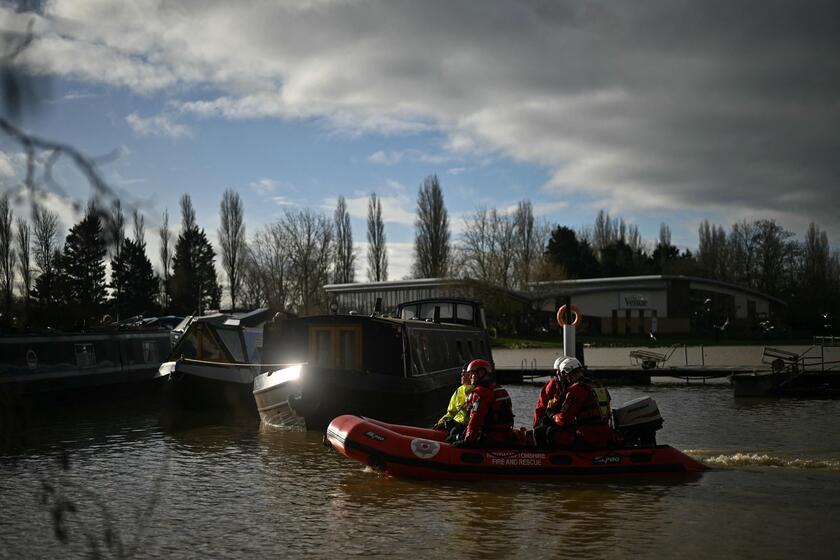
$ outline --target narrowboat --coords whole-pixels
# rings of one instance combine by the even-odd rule
[[[432,298],[399,304],[393,317],[375,311],[372,315],[332,314],[281,320],[265,324],[263,349],[266,361],[295,365],[261,374],[254,379],[253,396],[262,419],[269,424],[304,423],[308,429],[323,429],[335,417],[342,414],[360,414],[392,421],[424,422],[433,420],[445,407],[452,392],[459,384],[460,371],[464,364],[474,358],[492,359],[483,309],[478,301],[459,298]]]
[[[0,336],[0,395],[10,398],[38,395],[62,395],[69,391],[90,391],[96,388],[139,384],[145,382],[151,387],[161,361],[170,350],[170,331],[156,324],[140,327],[113,326],[86,332],[30,332]]]
[[[263,308],[241,315],[219,314],[188,318],[185,324],[179,325],[177,338],[166,362],[160,365],[158,376],[174,407],[222,412],[243,412],[256,417],[257,413],[252,396],[252,389],[255,376],[259,373],[262,342],[262,325],[269,317],[269,309]]]

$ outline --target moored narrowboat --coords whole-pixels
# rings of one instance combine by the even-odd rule
[[[346,314],[332,314],[282,320],[266,324],[264,332],[264,359],[268,362],[298,364],[288,368],[263,373],[254,380],[254,398],[263,420],[271,425],[303,421],[309,429],[322,429],[339,414],[362,414],[394,421],[429,422],[443,410],[453,390],[458,386],[460,371],[465,362],[475,358],[492,359],[483,311],[478,301],[457,298],[434,298],[399,304],[395,316]]]

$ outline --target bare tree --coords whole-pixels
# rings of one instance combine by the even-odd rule
[[[290,249],[291,245],[286,238],[287,232],[282,222],[265,226],[257,232],[249,246],[247,263],[243,280],[243,293],[245,300],[254,306],[264,305],[277,310],[287,310],[292,303],[293,289],[291,278],[292,262]]]
[[[725,230],[720,226],[710,225],[707,219],[702,221],[698,233],[699,238],[697,259],[701,271],[704,276],[721,280],[729,280],[731,276],[729,272],[730,266],[728,255],[728,245]]]
[[[328,283],[331,256],[333,247],[332,224],[324,215],[314,213],[310,208],[296,212],[287,211],[281,224],[284,230],[284,237],[289,246],[291,267],[290,276],[294,280],[296,306],[301,314],[306,315],[323,310],[325,301],[324,285]]]
[[[448,216],[444,203],[442,191],[436,175],[431,175],[424,180],[424,184],[420,188],[418,194],[414,263],[413,268],[414,276],[418,278],[431,278],[444,277],[449,274],[450,258],[450,236]]]
[[[19,217],[16,221],[17,229],[17,242],[18,264],[21,280],[21,284],[24,307],[24,321],[28,321],[29,309],[29,304],[32,285],[31,250],[31,229],[29,224],[23,217]]]
[[[171,261],[172,257],[171,252],[171,243],[172,235],[169,228],[169,222],[168,209],[165,209],[164,211],[162,224],[158,231],[160,241],[159,254],[163,271],[162,277],[163,285],[163,289],[164,307],[168,307],[169,301],[169,291],[170,279]]]
[[[783,289],[792,285],[794,270],[793,264],[798,248],[792,240],[793,233],[785,229],[769,218],[755,221],[756,233],[757,265],[758,279],[757,288],[771,295],[778,297],[782,295]]]
[[[729,235],[728,250],[730,257],[730,265],[732,272],[732,278],[735,282],[755,289],[757,285],[756,279],[757,275],[755,261],[757,233],[754,223],[743,220],[733,224]]]
[[[196,215],[192,204],[190,194],[183,194],[179,202],[182,216],[182,230],[185,231],[196,227]]]
[[[228,277],[231,308],[236,309],[237,297],[242,280],[241,276],[247,251],[243,207],[239,194],[231,189],[228,189],[224,192],[220,208],[221,227],[218,232],[221,247],[223,267]]]
[[[133,224],[133,235],[135,243],[139,246],[145,248],[146,243],[145,240],[145,218],[136,207],[132,212]]]
[[[812,222],[807,231],[802,246],[802,268],[801,275],[802,281],[809,294],[825,294],[830,283],[831,261],[831,254],[827,234]]]
[[[511,286],[513,281],[514,263],[516,252],[515,222],[513,217],[499,212],[494,208],[489,211],[485,208],[481,208],[470,217],[464,218],[464,233],[459,244],[459,258],[466,276],[506,288]]]
[[[34,260],[40,274],[45,274],[49,275],[53,273],[54,266],[53,259],[57,247],[59,223],[58,216],[52,212],[39,205],[34,205],[33,212]]]
[[[632,252],[636,253],[644,251],[644,243],[638,228],[637,224],[631,224],[628,226],[627,237],[626,242]]]
[[[533,210],[530,200],[524,200],[519,202],[513,218],[513,222],[515,229],[515,280],[514,284],[522,288],[526,287],[531,280],[536,259],[541,248],[536,245]]]
[[[604,248],[617,240],[617,224],[613,221],[605,210],[601,209],[597,214],[592,233],[592,245],[596,255],[600,256]]]
[[[119,257],[125,237],[125,217],[122,210],[122,202],[117,198],[113,203],[109,220],[105,220],[106,237],[110,242],[109,254],[112,260]],[[91,207],[95,208],[95,204],[91,203]]]
[[[13,213],[9,201],[8,193],[4,193],[0,198],[0,293],[2,293],[4,304],[4,316],[8,318],[11,308],[14,285],[15,273],[15,257],[13,225]]]
[[[373,282],[386,281],[388,278],[388,262],[386,242],[382,217],[382,211],[381,202],[375,193],[372,193],[368,203],[367,231],[368,251],[367,259],[368,261],[368,280]]]
[[[346,203],[344,196],[339,195],[337,205],[334,216],[335,228],[335,258],[334,277],[333,281],[336,283],[350,283],[354,282],[355,276],[355,251],[353,245],[352,231],[349,214],[347,210]]]
[[[658,245],[667,247],[671,245],[671,234],[670,227],[666,224],[663,221],[660,225],[659,232]]]

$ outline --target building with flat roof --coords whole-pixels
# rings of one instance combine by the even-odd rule
[[[362,314],[369,314],[373,312],[377,298],[381,298],[383,314],[393,314],[399,303],[429,298],[455,297],[480,300],[484,306],[488,325],[503,332],[520,332],[525,328],[532,316],[531,300],[528,293],[505,289],[472,279],[444,278],[434,278],[362,283],[330,284],[324,287],[329,299],[331,311],[340,313],[355,312]]]
[[[658,333],[686,334],[691,333],[704,334],[725,331],[749,335],[757,334],[771,325],[776,326],[786,304],[780,299],[730,283],[704,278],[676,275],[649,275],[641,276],[550,281],[531,284],[529,291],[534,309],[539,311],[542,321],[553,322],[556,309],[569,298],[583,315],[582,330],[593,334],[616,335]]]
[[[581,333],[611,335],[634,335],[651,333],[674,334],[715,334],[723,331],[745,335],[760,335],[763,329],[779,326],[778,321],[784,314],[785,302],[757,291],[726,282],[703,278],[677,275],[650,275],[626,277],[562,280],[532,283],[527,291],[505,289],[472,279],[444,278],[325,285],[332,312],[371,314],[377,299],[381,297],[383,313],[394,313],[398,303],[434,297],[458,297],[481,300],[485,308],[488,324],[500,333],[513,334],[557,329],[555,311],[568,300],[582,313]]]

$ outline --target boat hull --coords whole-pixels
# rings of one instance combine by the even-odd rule
[[[255,370],[250,367],[234,367],[221,365],[197,364],[186,361],[166,362],[160,367],[161,381],[171,401],[178,407],[193,410],[212,410],[220,412],[244,413],[256,417],[257,413],[252,394],[252,389]]]
[[[379,375],[361,371],[329,370],[303,366],[299,377],[274,383],[270,376],[277,372],[261,374],[255,378],[253,399],[265,423],[281,425],[304,424],[308,429],[323,430],[334,417],[344,414],[361,414],[379,417],[392,422],[433,423],[445,407],[453,391],[458,385],[458,378],[456,374],[416,379],[390,375]]]
[[[571,477],[620,477],[642,475],[696,475],[708,469],[704,464],[667,445],[600,450],[572,450],[531,448],[485,449],[454,447],[444,442],[445,433],[429,429],[396,425],[358,416],[344,415],[334,419],[328,426],[326,440],[330,446],[347,457],[391,476],[425,479],[479,480],[484,479],[553,479]]]

